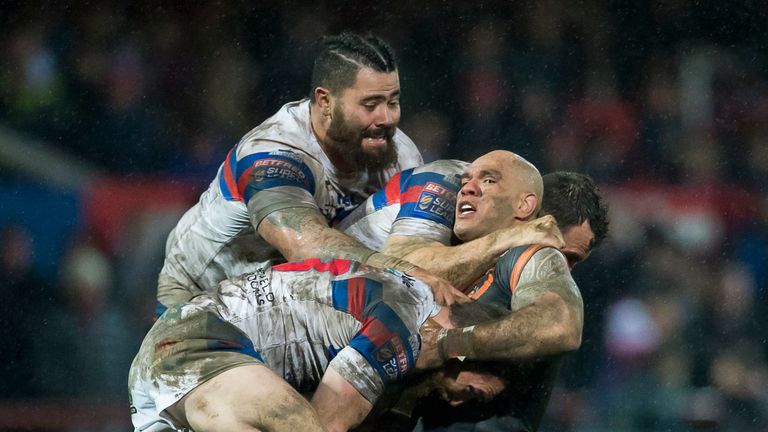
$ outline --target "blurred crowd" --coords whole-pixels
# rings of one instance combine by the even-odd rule
[[[210,182],[227,151],[248,131],[287,102],[308,96],[313,46],[321,35],[348,29],[379,34],[395,47],[400,58],[403,116],[400,126],[417,144],[427,160],[454,158],[469,160],[495,147],[513,150],[535,163],[543,173],[560,169],[586,172],[598,180],[611,205],[612,233],[608,242],[573,272],[585,299],[585,329],[583,347],[567,360],[543,430],[611,431],[692,430],[760,431],[768,429],[768,261],[768,76],[768,14],[759,2],[617,2],[607,1],[433,2],[431,7],[407,0],[365,5],[350,1],[335,2],[218,1],[201,3],[97,1],[69,5],[35,1],[4,7],[0,19],[0,124],[64,150],[116,179],[152,178],[187,184],[198,193]],[[0,213],[0,266],[3,276],[0,312],[0,401],[71,396],[123,401],[129,363],[151,321],[155,277],[162,263],[164,237],[179,215],[172,211],[130,222],[116,241],[106,242],[94,233],[86,217],[75,224],[52,265],[38,265],[40,237],[25,221],[24,212],[7,208]],[[0,188],[12,195],[35,181],[5,168],[0,174]]]

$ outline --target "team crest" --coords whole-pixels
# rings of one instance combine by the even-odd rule
[[[456,198],[455,192],[447,187],[435,182],[427,182],[419,196],[414,209],[414,213],[420,213],[428,219],[437,221],[446,225],[452,226],[454,221],[454,213]]]
[[[432,203],[434,199],[433,195],[427,194],[422,194],[422,196],[420,197],[418,205],[421,210],[425,210],[429,208],[430,203]]]
[[[376,360],[381,363],[383,363],[388,362],[393,356],[393,352],[391,348],[386,345],[385,345],[378,350],[376,354]]]

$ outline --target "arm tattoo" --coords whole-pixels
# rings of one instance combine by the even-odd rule
[[[268,239],[284,256],[288,260],[294,261],[310,258],[337,258],[363,261],[374,252],[367,248],[356,240],[333,228],[329,227],[323,215],[313,208],[294,207],[276,211],[266,216],[265,221],[271,226],[268,230],[270,234]],[[266,231],[261,231],[263,236]]]
[[[433,241],[416,236],[411,236],[407,237],[403,236],[397,236],[395,242],[391,236],[386,242],[383,248],[382,252],[396,257],[402,258],[416,250],[434,243]]]
[[[319,223],[327,226],[326,220],[322,220],[322,216],[317,210],[309,208],[290,208],[273,212],[266,216],[266,219],[276,227],[283,229],[289,229],[299,234],[303,233],[305,228],[315,226]]]
[[[472,349],[479,359],[517,360],[538,358],[577,349],[581,342],[581,333],[583,325],[583,305],[578,289],[569,272],[565,259],[560,252],[552,248],[543,248],[535,253],[527,263],[521,276],[521,280],[513,296],[511,303],[512,313],[498,321],[476,325],[471,339]],[[455,340],[459,339],[460,329],[452,329],[447,336]]]
[[[535,303],[547,292],[557,294],[571,308],[578,311],[580,316],[582,311],[582,299],[578,288],[569,271],[566,260],[560,252],[552,248],[544,248],[534,254],[523,269],[518,286],[512,298],[511,310],[516,311]]]

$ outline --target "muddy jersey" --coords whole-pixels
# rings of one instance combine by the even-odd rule
[[[163,314],[150,331],[132,365],[129,379],[134,423],[137,427],[167,421],[160,418],[160,413],[197,386],[227,369],[244,364],[264,364],[300,392],[315,390],[329,365],[373,404],[387,382],[398,379],[414,367],[420,348],[419,328],[431,316],[440,311],[428,286],[395,270],[379,270],[345,260],[311,260],[261,268],[257,272],[222,282],[215,294],[201,294],[185,304],[171,307]]]
[[[280,111],[247,134],[229,153],[210,186],[201,196],[199,202],[184,215],[170,234],[166,244],[166,258],[159,277],[158,300],[166,306],[183,301],[200,292],[215,290],[220,281],[252,271],[260,263],[270,259],[282,260],[280,253],[262,238],[254,228],[264,217],[275,211],[295,207],[317,208],[326,218],[329,224],[333,225],[385,184],[396,172],[420,165],[423,161],[413,142],[398,129],[393,137],[398,156],[397,162],[385,170],[374,172],[362,172],[351,178],[342,177],[322,150],[312,130],[308,100],[286,104]],[[254,212],[251,217],[247,207],[250,203]]]
[[[462,432],[485,431],[489,432],[514,431],[536,431],[545,412],[560,365],[560,357],[553,357],[538,361],[522,361],[512,363],[507,372],[509,376],[509,387],[498,397],[489,403],[471,407],[459,407],[446,410],[441,403],[432,401],[422,418],[424,431],[435,432]],[[510,309],[524,267],[537,252],[545,247],[541,245],[528,245],[512,248],[500,257],[495,267],[491,269],[472,286],[469,297],[479,302],[490,303]],[[433,411],[442,413],[434,416]]]
[[[419,167],[404,170],[394,175],[387,183],[385,187],[372,195],[340,223],[337,227],[372,249],[381,250],[389,234],[417,236],[450,245],[454,223],[456,198],[460,185],[460,176],[465,171],[468,163],[456,160],[439,160]]]
[[[467,295],[473,299],[485,303],[492,303],[510,309],[513,296],[517,288],[522,271],[533,255],[546,246],[540,245],[525,245],[510,249],[501,256],[494,267],[487,271],[484,276],[474,283]]]

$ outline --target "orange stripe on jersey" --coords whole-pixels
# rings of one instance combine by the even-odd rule
[[[513,296],[520,278],[523,269],[532,256],[539,250],[545,247],[544,245],[537,244],[528,247],[520,256],[517,260],[514,266],[510,275],[510,291]]]
[[[473,293],[469,294],[469,297],[474,300],[478,299],[486,292],[493,282],[494,280],[493,274],[494,268],[492,268],[486,273],[487,277],[485,281],[484,281],[482,285],[478,290]]]

